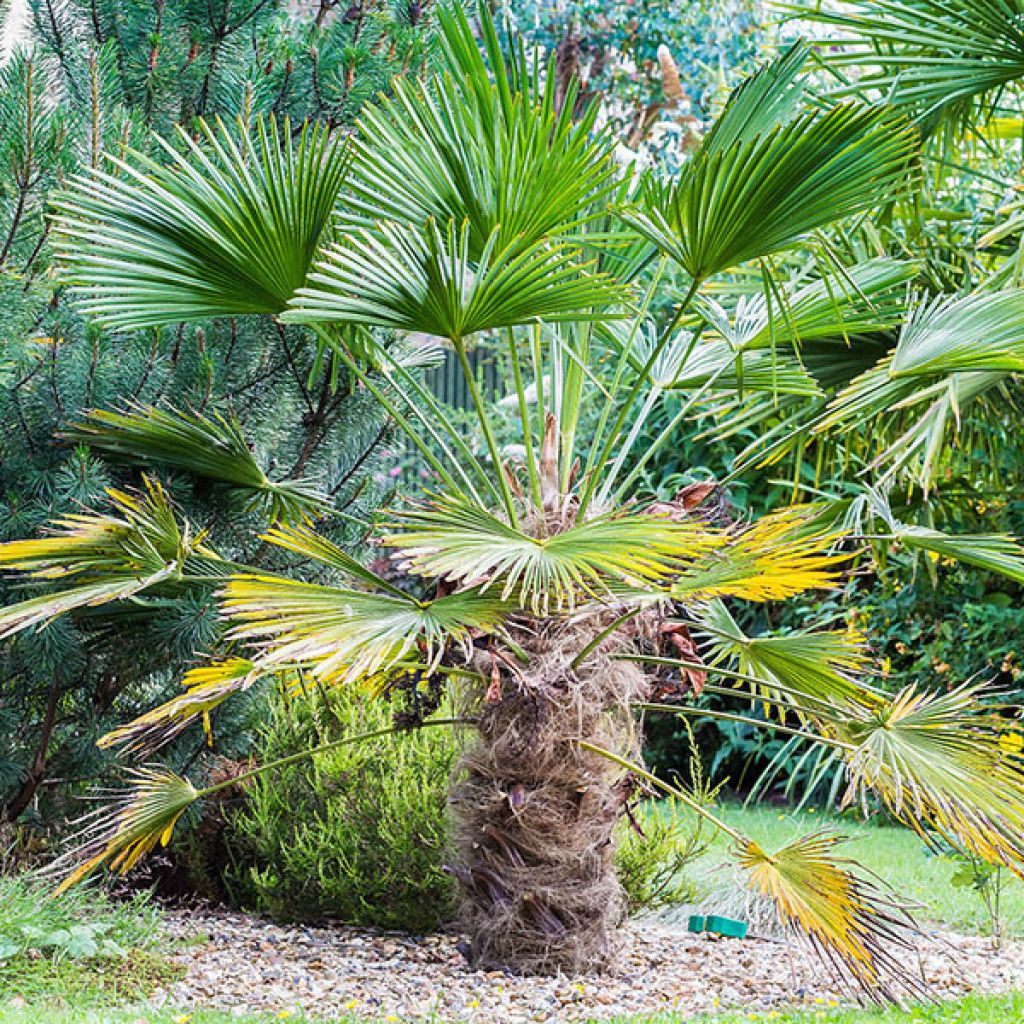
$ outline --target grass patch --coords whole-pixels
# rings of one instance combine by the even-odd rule
[[[851,839],[844,847],[844,852],[890,883],[900,895],[921,905],[916,915],[920,920],[937,922],[964,932],[990,935],[990,925],[982,900],[973,889],[951,884],[959,865],[953,859],[930,855],[918,839],[905,829],[807,811],[797,813],[765,808],[748,808],[725,804],[716,810],[727,822],[772,849],[783,845],[802,833],[829,826]],[[1005,935],[1024,935],[1024,883],[1003,871],[1002,921]],[[707,852],[689,869],[705,890],[726,878],[716,879],[712,868],[727,861],[728,840],[716,836]]]
[[[769,1024],[1019,1024],[1024,1018],[1024,993],[1015,993],[996,997],[973,996],[953,1002],[919,1006],[903,1009],[894,1008],[875,1010],[826,1010],[818,1009],[788,1012],[775,1012],[760,1014],[734,1013],[701,1019],[701,1024],[750,1024],[754,1022]],[[649,1024],[682,1024],[680,1018],[665,1017],[652,1020]],[[627,1024],[627,1019],[616,1024]]]
[[[767,1024],[1019,1024],[1024,1017],[1024,993],[997,997],[969,997],[960,1001],[929,1006],[868,1011],[812,1009],[800,1011],[753,1014],[742,1012],[693,1019],[670,1014],[647,1017],[619,1017],[607,1024]],[[36,1007],[6,1008],[0,1010],[4,1024],[149,1024],[302,1024],[369,1024],[364,1020],[346,1017],[317,1021],[298,1015],[236,1015],[225,1011],[198,1010],[185,1013],[177,1010],[101,1010],[73,1007],[60,1010]],[[389,1024],[413,1024],[409,1021],[397,1021],[388,1017]]]
[[[114,902],[100,890],[83,886],[54,898],[48,886],[23,878],[0,878],[0,1007],[6,1022],[13,1002],[54,1006],[53,1013],[67,1013],[70,1006],[110,1006],[143,1000],[157,988],[169,985],[185,973],[153,949],[160,912],[144,897]]]

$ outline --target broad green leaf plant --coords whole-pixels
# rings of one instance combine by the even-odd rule
[[[846,764],[849,801],[873,799],[922,835],[1024,873],[1024,775],[1013,730],[977,687],[886,695],[857,636],[832,631],[747,635],[737,622],[736,608],[837,585],[852,547],[842,514],[821,504],[781,508],[755,521],[723,517],[686,492],[661,504],[636,500],[637,473],[709,395],[782,401],[806,393],[805,339],[835,349],[908,320],[900,368],[954,357],[960,338],[922,349],[930,315],[908,312],[909,263],[880,255],[843,263],[828,233],[916,188],[920,133],[887,105],[811,103],[801,75],[809,50],[799,43],[741,87],[676,181],[638,180],[614,163],[610,139],[556,95],[545,63],[503,48],[493,22],[444,8],[439,12],[445,72],[429,82],[398,82],[393,97],[368,108],[349,142],[316,127],[206,125],[166,170],[128,152],[115,190],[101,171],[76,181],[59,202],[55,223],[67,279],[96,318],[126,331],[254,309],[314,328],[419,453],[431,477],[427,493],[380,515],[370,534],[395,571],[372,568],[318,535],[316,496],[267,479],[235,444],[230,418],[134,407],[98,413],[80,428],[81,439],[109,451],[234,480],[279,511],[264,540],[331,576],[329,584],[232,565],[204,544],[202,528],[181,522],[154,479],[138,495],[111,494],[114,511],[73,516],[45,538],[0,546],[0,564],[23,578],[32,595],[1,612],[6,633],[218,577],[227,638],[217,660],[186,675],[182,695],[119,729],[104,742],[143,757],[194,722],[210,727],[218,707],[261,677],[358,688],[372,698],[399,680],[449,692],[453,715],[427,715],[418,726],[463,728],[469,739],[452,781],[454,867],[473,960],[523,970],[594,969],[613,959],[624,903],[611,861],[613,831],[634,785],[665,791],[728,834],[747,885],[846,978],[878,999],[920,989],[907,955],[912,923],[893,895],[837,852],[838,836],[816,832],[773,852],[729,826],[683,787],[655,779],[640,759],[645,714],[710,715],[694,701],[702,690],[732,699],[734,720],[808,739]],[[56,862],[66,887],[98,868],[125,870],[170,835],[186,810],[223,786],[194,784],[162,768],[144,767],[88,823],[80,844]],[[419,373],[445,349],[462,365],[476,418],[470,432],[451,419]],[[505,355],[517,443],[506,445],[507,417],[481,391],[471,354],[485,344]],[[669,424],[644,451],[636,441],[668,395],[683,401]],[[1005,363],[1012,342],[987,330],[986,310],[969,303],[972,327]],[[804,279],[779,284],[778,260],[810,259]],[[979,556],[1014,560],[1008,549],[978,546]]]

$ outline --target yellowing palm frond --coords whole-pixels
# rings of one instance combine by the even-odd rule
[[[984,690],[977,686],[963,686],[948,692],[926,692],[910,686],[875,709],[851,716],[839,731],[855,747],[847,756],[851,783],[849,799],[874,792],[898,819],[929,840],[929,831],[989,862],[1002,864],[1024,877],[1024,763],[1019,752],[1020,725],[1003,718],[983,702]]]
[[[502,601],[515,601],[521,608],[537,613],[574,606],[578,599],[604,598],[618,585],[655,584],[681,572],[692,560],[722,543],[720,533],[698,522],[681,523],[668,518],[637,513],[598,517],[542,538],[529,535],[479,506],[441,498],[431,505],[405,512],[397,520],[398,531],[384,539],[415,572],[472,587],[500,592]]]
[[[136,768],[128,773],[134,782],[131,788],[119,794],[105,806],[85,819],[85,826],[78,836],[74,849],[51,864],[47,873],[63,874],[66,869],[73,868],[60,884],[57,893],[67,889],[98,868],[105,867],[124,874],[159,843],[166,845],[179,819],[201,795],[190,782],[166,768]]]
[[[198,718],[202,718],[209,737],[209,713],[233,695],[246,689],[263,674],[262,669],[250,660],[242,658],[231,658],[217,663],[192,669],[181,680],[186,692],[102,736],[96,743],[101,749],[121,745],[126,752],[149,754],[172,740]]]
[[[926,988],[915,968],[912,919],[888,891],[854,871],[854,862],[837,856],[834,851],[841,838],[835,834],[821,833],[802,836],[771,855],[751,839],[739,844],[737,855],[751,891],[771,901],[783,926],[806,939],[838,976],[877,999],[894,998],[901,993],[926,994]]]
[[[159,483],[145,477],[142,492],[107,491],[115,507],[115,514],[70,514],[55,520],[51,536],[0,543],[0,568],[19,573],[38,584],[61,584],[64,589],[20,602],[0,609],[0,636],[6,636],[80,608],[97,606],[126,598],[155,586],[180,579],[187,558],[193,555],[216,562],[218,555],[202,544],[202,536],[192,537],[187,524],[179,525],[167,494]]]
[[[221,604],[224,615],[235,623],[229,636],[250,643],[261,649],[260,665],[268,671],[297,666],[309,666],[315,676],[343,684],[365,681],[381,674],[412,651],[422,652],[428,660],[440,655],[447,645],[466,641],[473,630],[493,630],[503,619],[507,609],[499,598],[466,590],[431,600],[418,600],[407,595],[376,594],[259,575],[238,575],[230,578],[223,592]]]
[[[841,577],[839,568],[847,559],[846,555],[833,553],[833,548],[842,535],[819,525],[808,508],[795,507],[765,516],[750,526],[732,535],[714,555],[697,564],[673,585],[673,595],[681,600],[704,600],[720,597],[735,597],[750,601],[781,600],[809,590],[833,587]]]

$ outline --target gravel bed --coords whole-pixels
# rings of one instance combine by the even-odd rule
[[[602,976],[527,978],[470,969],[459,949],[458,935],[438,934],[415,937],[344,927],[279,926],[240,913],[207,910],[169,911],[164,926],[172,957],[188,969],[184,981],[156,995],[156,1001],[184,1008],[205,1006],[238,1011],[301,1011],[321,1020],[344,1014],[376,1020],[421,1020],[513,1024],[599,1020],[626,1014],[652,1014],[673,1009],[683,1015],[718,1009],[768,1010],[793,1005],[821,1006],[846,1001],[811,958],[789,944],[756,939],[734,940],[689,934],[678,926],[654,920],[634,920],[624,929],[622,954],[614,970]],[[922,938],[918,954],[920,972],[942,998],[973,991],[995,992],[1024,987],[1024,943],[1011,941],[995,952],[989,939],[936,931]]]

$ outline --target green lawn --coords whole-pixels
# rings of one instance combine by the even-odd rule
[[[743,1013],[691,1020],[686,1024],[750,1024],[756,1022],[779,1024],[1019,1024],[1024,1018],[1024,994],[1012,996],[988,998],[972,997],[963,1001],[907,1010],[853,1011],[812,1010],[785,1014],[776,1012],[758,1015]],[[314,1022],[298,1016],[236,1016],[230,1013],[211,1011],[195,1011],[188,1015],[172,1010],[153,1011],[72,1008],[58,1009],[6,1007],[0,1007],[0,1018],[6,1024],[144,1024],[282,1024],[358,1024],[353,1020],[336,1018],[330,1021]],[[613,1024],[683,1024],[684,1018],[674,1015],[663,1015],[657,1017],[617,1019]]]
[[[825,826],[834,828],[851,839],[844,851],[894,886],[899,894],[923,905],[915,915],[923,921],[933,921],[967,932],[989,935],[988,921],[981,898],[969,887],[956,887],[950,883],[958,865],[949,858],[930,856],[918,839],[904,829],[871,824],[848,818],[839,819],[808,811],[796,813],[765,809],[749,809],[727,804],[716,809],[726,821],[770,848],[780,846],[801,833]],[[1004,871],[1002,909],[1005,935],[1024,935],[1024,883]],[[726,859],[726,840],[717,839],[701,861],[692,867],[694,879],[709,879],[701,884],[705,887],[715,885],[715,874],[708,874],[710,868]]]

